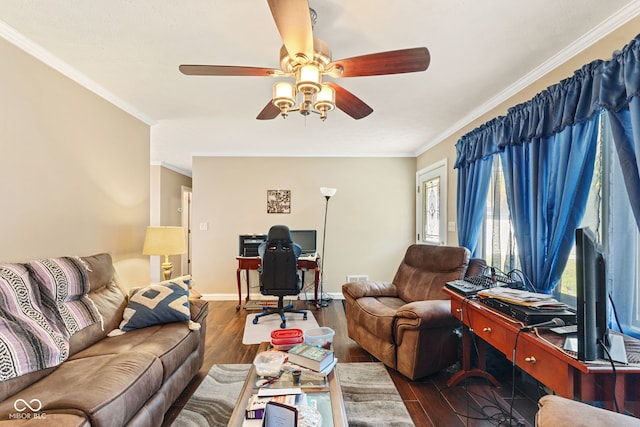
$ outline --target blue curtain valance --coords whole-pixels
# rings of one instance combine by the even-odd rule
[[[502,151],[506,145],[521,144],[536,138],[545,138],[561,131],[567,127],[591,119],[602,109],[617,111],[628,107],[629,101],[640,93],[640,34],[608,61],[596,60],[575,71],[572,76],[549,87],[530,100],[509,109],[507,115],[495,118],[461,137],[456,146],[457,157],[453,168],[465,167],[479,159],[484,159]]]

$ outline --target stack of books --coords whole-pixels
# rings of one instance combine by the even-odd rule
[[[262,396],[257,393],[250,396],[245,413],[245,419],[263,419],[267,403],[270,402],[275,402],[292,407],[295,407],[300,399],[300,395],[291,394],[289,395]]]
[[[302,343],[295,346],[288,351],[288,361],[299,366],[319,372],[323,372],[329,367],[335,364],[335,360],[333,350],[312,346],[306,343]]]

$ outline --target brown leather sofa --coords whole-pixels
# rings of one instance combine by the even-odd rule
[[[387,366],[396,370],[410,379],[420,378],[451,366],[457,359],[458,337],[454,330],[460,326],[459,321],[451,315],[449,297],[441,290],[447,281],[464,278],[470,262],[470,252],[467,248],[415,244],[408,248],[392,282],[366,281],[343,284],[342,290],[346,303],[347,328],[349,337]],[[483,261],[473,260],[473,275],[479,274]]]
[[[536,415],[536,427],[602,427],[606,426],[627,427],[640,427],[640,419],[599,408],[577,401],[572,400],[556,395],[546,395],[539,399],[539,409]]]
[[[206,320],[208,312],[207,301],[190,298],[191,320],[201,324],[200,330],[192,330],[184,323],[172,323],[150,326],[113,337],[107,337],[107,333],[119,327],[126,304],[126,297],[117,285],[111,257],[107,253],[82,258],[89,268],[90,297],[103,317],[104,331],[99,322],[81,330],[71,337],[69,357],[59,366],[38,371],[0,382],[0,426],[158,426],[162,424],[164,414],[198,372],[203,363]],[[23,408],[15,402],[31,402],[34,398],[42,405],[37,412],[18,412]]]

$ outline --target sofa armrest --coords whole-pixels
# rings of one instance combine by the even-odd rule
[[[342,288],[343,295],[356,299],[364,297],[397,297],[397,289],[395,285],[389,282],[373,281],[361,281],[359,282],[352,282],[344,284]]]
[[[640,421],[636,418],[611,411],[591,406],[587,404],[555,395],[545,395],[538,401],[539,409],[536,415],[536,426],[541,427],[553,427],[565,425],[576,425],[577,420],[580,420],[579,426],[590,427],[610,426],[625,427],[640,426]]]
[[[450,300],[428,300],[413,302],[406,304],[398,309],[396,313],[396,344],[401,345],[404,332],[410,330],[433,329],[445,327],[456,327],[460,322],[451,314],[450,307]]]
[[[190,312],[191,320],[202,324],[205,321],[208,314],[208,301],[203,299],[190,299],[189,302],[190,308]]]
[[[450,300],[428,300],[424,301],[419,301],[408,303],[398,309],[396,313],[397,319],[407,319],[407,324],[414,323],[417,329],[424,327],[434,328],[454,324],[459,321],[451,314],[450,307],[451,307]]]

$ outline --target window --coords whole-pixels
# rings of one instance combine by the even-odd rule
[[[446,245],[446,222],[447,218],[446,209],[446,159],[419,171],[416,175],[417,186],[416,207],[416,217],[417,221],[416,228],[417,232],[416,241],[419,243],[442,245]]]
[[[606,114],[602,114],[597,158],[587,208],[581,226],[591,228],[599,238],[605,252],[606,274],[612,302],[611,307],[616,313],[610,313],[609,319],[618,319],[625,325],[624,332],[637,336],[640,334],[640,267],[638,261],[640,257],[640,234],[635,223],[615,149]],[[575,253],[572,252],[560,282],[555,291],[555,297],[570,304],[575,304],[576,290],[576,276]],[[626,286],[629,282],[636,286]]]
[[[589,227],[598,235],[605,252],[606,260],[607,281],[617,314],[609,318],[621,317],[621,323],[628,325],[624,332],[640,336],[640,246],[640,233],[635,223],[611,134],[606,114],[601,114],[600,132],[598,138],[598,152],[586,212],[580,227]],[[494,157],[493,169],[481,239],[482,255],[488,264],[507,272],[518,268],[517,247],[514,240],[506,200],[506,194],[499,155]],[[554,297],[575,307],[576,299],[576,269],[575,250],[572,251],[561,279],[554,291]],[[632,282],[635,286],[625,286]]]
[[[480,245],[482,249],[482,255],[489,265],[499,268],[503,272],[509,272],[519,267],[516,245],[507,203],[506,190],[500,157],[494,156],[491,179],[486,207],[483,231],[480,238]]]

